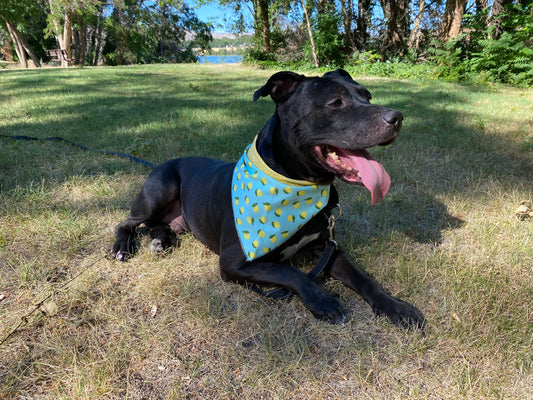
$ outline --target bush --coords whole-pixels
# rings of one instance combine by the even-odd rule
[[[507,83],[519,86],[533,86],[533,20],[530,16],[531,5],[510,4],[504,13],[500,13],[497,17],[501,21],[503,32],[498,38],[495,32],[495,25],[487,22],[488,9],[474,16],[470,15],[465,16],[464,29],[466,33],[459,36],[455,39],[444,43],[438,43],[433,50],[432,60],[439,65],[439,75],[449,79],[463,79]]]

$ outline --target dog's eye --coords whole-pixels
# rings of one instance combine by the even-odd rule
[[[344,101],[343,103],[342,99],[335,99],[327,104],[329,107],[338,108],[342,107],[344,105]]]

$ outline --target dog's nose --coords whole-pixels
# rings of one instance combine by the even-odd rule
[[[400,125],[403,119],[403,116],[401,112],[394,110],[389,110],[383,114],[383,120],[388,124],[398,126],[396,125]]]

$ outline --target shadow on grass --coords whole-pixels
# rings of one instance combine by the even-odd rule
[[[197,74],[183,73],[180,67],[47,70],[24,73],[11,73],[12,79],[3,79],[4,104],[10,106],[9,96],[19,96],[21,104],[0,130],[2,134],[42,137],[59,136],[94,148],[128,153],[157,164],[171,158],[192,155],[208,156],[231,161],[236,159],[273,112],[273,103],[264,99],[257,102],[252,101],[253,92],[265,82],[267,78],[244,79],[242,70],[224,75],[200,68]],[[386,150],[377,149],[374,154],[385,164],[398,190],[393,188],[382,206],[372,211],[358,201],[348,201],[352,213],[367,215],[378,221],[375,229],[368,230],[369,235],[384,229],[400,230],[418,242],[440,243],[442,229],[453,229],[461,226],[462,221],[448,213],[446,205],[437,199],[441,194],[460,193],[477,180],[496,179],[509,188],[519,180],[532,180],[530,153],[521,150],[516,143],[499,136],[486,134],[480,129],[481,118],[473,110],[463,108],[476,88],[467,86],[378,80],[368,84],[376,103],[401,110],[405,115],[404,127],[398,140]],[[28,145],[2,139],[5,154],[0,163],[3,171],[0,186],[4,193],[41,180],[57,185],[73,174],[111,174],[118,171],[128,174],[148,173],[148,170],[109,156],[86,153],[63,144],[49,143]],[[121,205],[125,199],[116,199]]]

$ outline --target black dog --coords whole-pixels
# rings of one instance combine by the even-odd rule
[[[386,145],[395,140],[399,133],[403,117],[400,112],[368,103],[372,96],[364,87],[354,81],[346,71],[339,70],[310,78],[290,72],[277,72],[254,95],[254,100],[270,95],[277,105],[275,113],[237,164],[199,157],[175,159],[161,164],[151,174],[134,202],[129,217],[116,227],[116,241],[111,252],[121,262],[136,251],[135,230],[142,222],[151,228],[152,248],[162,251],[171,245],[174,234],[188,231],[218,255],[222,279],[243,284],[266,284],[284,287],[299,295],[306,306],[315,316],[333,323],[344,323],[345,315],[338,301],[303,272],[282,262],[304,246],[313,245],[317,255],[329,239],[328,219],[338,202],[337,192],[332,184],[335,176],[354,184],[364,185],[371,191],[373,205],[381,200],[390,186],[390,178],[381,165],[364,150],[375,145]],[[377,314],[385,315],[397,324],[422,327],[425,319],[416,308],[391,296],[354,264],[342,250],[336,250],[326,270],[328,275],[339,280],[360,294]]]

